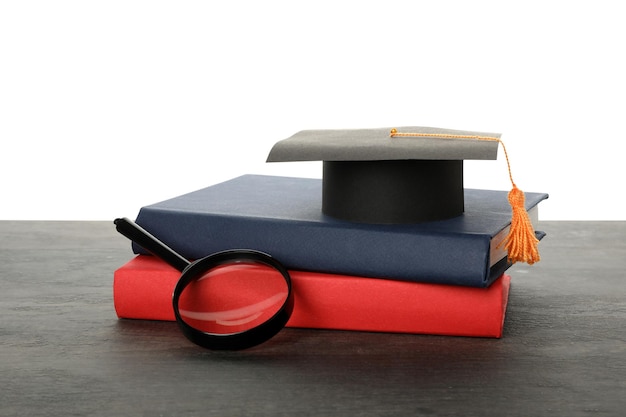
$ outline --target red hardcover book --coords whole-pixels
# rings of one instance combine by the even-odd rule
[[[510,276],[504,274],[487,288],[482,288],[370,278],[302,271],[291,271],[295,307],[287,327],[402,333],[501,338],[510,286]],[[145,255],[138,255],[114,272],[113,297],[117,316],[124,319],[175,320],[172,304],[172,293],[180,275],[178,271],[156,257]],[[245,274],[255,274],[254,269],[246,269]]]

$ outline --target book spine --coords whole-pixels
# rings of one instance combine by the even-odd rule
[[[349,276],[301,271],[291,271],[294,295],[294,310],[287,327],[402,333],[484,337],[501,338],[511,278],[505,273],[488,288],[478,288]],[[115,271],[113,290],[114,305],[119,318],[173,321],[172,293],[181,273],[152,256],[139,255]]]
[[[379,230],[341,222],[320,224],[294,221],[178,212],[145,207],[140,210],[136,222],[156,236],[169,236],[164,242],[177,252],[189,259],[197,259],[218,251],[237,248],[247,248],[266,252],[279,260],[290,269],[315,271],[336,274],[477,287],[487,287],[508,268],[506,261],[494,268],[490,268],[490,236],[479,234],[465,234],[461,235],[417,233]],[[143,250],[134,244],[133,249],[136,254],[147,254]]]

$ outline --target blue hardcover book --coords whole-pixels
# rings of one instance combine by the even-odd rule
[[[322,213],[322,180],[262,175],[245,175],[222,183],[141,208],[136,222],[183,256],[194,260],[218,251],[237,248],[255,249],[271,254],[290,269],[421,282],[487,287],[510,266],[505,251],[497,245],[506,237],[512,215],[505,191],[464,189],[464,213],[451,219],[412,224],[365,224],[335,219]],[[530,218],[536,220],[538,203],[549,196],[543,193],[526,193],[526,205]],[[146,254],[142,248],[133,245],[134,253]],[[545,235],[541,232],[535,232],[540,240]]]

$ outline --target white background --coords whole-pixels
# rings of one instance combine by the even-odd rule
[[[0,219],[110,220],[119,216],[135,217],[140,207],[247,173],[321,177],[320,162],[266,164],[265,159],[273,143],[303,129],[382,127],[412,125],[501,132],[510,155],[514,179],[522,190],[548,192],[551,198],[541,204],[541,220],[626,220],[623,202],[626,76],[624,12],[619,1],[362,1],[65,1],[20,1],[0,1]],[[472,161],[465,164],[465,186],[478,188],[510,189],[502,151],[496,161]]]

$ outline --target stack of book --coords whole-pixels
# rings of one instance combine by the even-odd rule
[[[222,250],[245,248],[263,251],[275,257],[291,271],[294,297],[294,310],[287,327],[501,338],[511,279],[505,272],[511,266],[500,243],[507,235],[511,220],[511,211],[505,191],[463,189],[463,214],[451,218],[408,224],[373,224],[342,220],[323,214],[323,180],[259,175],[245,175],[222,183],[141,208],[135,222],[190,261]],[[113,297],[117,316],[126,319],[173,320],[172,293],[180,275],[179,271],[133,244],[133,258],[114,272]],[[526,208],[531,219],[537,220],[538,204],[548,196],[542,193],[526,193]],[[544,233],[536,232],[540,240]]]

